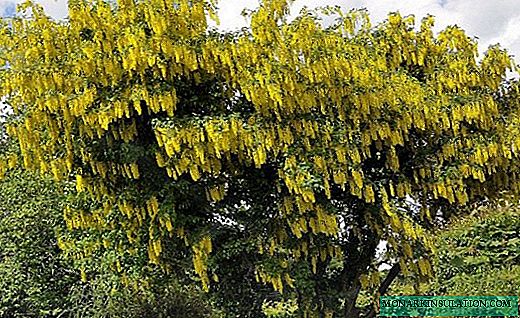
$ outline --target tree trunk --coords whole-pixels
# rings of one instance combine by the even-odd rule
[[[374,233],[366,233],[363,240],[361,240],[352,233],[348,244],[345,249],[344,267],[341,276],[341,290],[345,298],[344,313],[344,318],[356,318],[360,317],[360,310],[356,306],[356,302],[361,289],[360,276],[365,273],[375,256],[376,249],[380,239]]]
[[[360,313],[359,309],[355,306],[358,295],[360,291],[361,286],[360,286],[359,282],[355,282],[352,287],[348,290],[346,294],[345,305],[345,318],[358,318],[360,314]]]

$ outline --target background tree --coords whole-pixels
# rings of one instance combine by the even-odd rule
[[[211,290],[223,306],[241,308],[244,316],[259,316],[261,304],[241,295],[266,295],[261,283],[270,284],[281,298],[296,299],[299,315],[356,317],[361,311],[354,305],[361,289],[383,293],[391,279],[381,281],[375,262],[376,247],[381,240],[389,242],[385,258],[394,262],[393,274],[432,276],[430,230],[459,207],[495,196],[501,189],[518,190],[518,105],[518,82],[502,85],[512,61],[504,50],[493,46],[478,63],[476,43],[456,27],[449,27],[436,36],[432,33],[433,17],[426,17],[416,31],[413,18],[391,13],[386,21],[372,28],[365,11],[344,12],[333,7],[315,13],[303,11],[294,21],[287,21],[290,0],[266,0],[250,15],[251,26],[238,33],[218,33],[207,29],[206,15],[215,15],[213,1],[94,1],[69,2],[69,19],[65,22],[52,21],[38,6],[26,3],[32,14],[5,22],[0,35],[0,48],[5,64],[1,71],[0,91],[14,112],[9,121],[9,134],[18,140],[25,168],[51,174],[56,180],[75,180],[77,195],[69,200],[64,212],[68,230],[59,237],[60,248],[81,267],[83,281],[97,277],[92,265],[100,263],[119,274],[122,284],[137,291],[147,289],[158,269],[182,282],[199,281],[204,289]],[[337,22],[325,29],[318,21],[322,15],[333,15]],[[236,287],[237,292],[219,289],[219,285]]]

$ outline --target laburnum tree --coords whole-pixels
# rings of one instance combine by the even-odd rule
[[[59,244],[66,256],[75,260],[85,281],[93,277],[92,264],[102,264],[120,275],[122,288],[147,289],[151,280],[146,277],[158,268],[184,282],[199,283],[230,316],[259,317],[263,301],[285,299],[297,304],[296,315],[311,317],[342,317],[373,316],[377,308],[357,308],[356,301],[360,291],[383,294],[397,273],[427,278],[433,274],[430,258],[434,250],[429,231],[444,219],[468,205],[496,196],[503,190],[519,192],[519,81],[505,82],[506,71],[515,67],[507,52],[494,45],[478,61],[477,44],[455,25],[433,34],[433,18],[428,15],[416,29],[414,18],[391,13],[386,21],[372,27],[366,11],[345,11],[330,7],[314,12],[304,11],[289,20],[290,0],[264,0],[250,15],[250,26],[232,34],[208,28],[208,17],[215,19],[216,2],[205,0],[121,0],[117,2],[70,0],[68,20],[54,21],[36,5],[26,2],[16,17],[3,21],[0,38],[1,59],[0,91],[5,103],[12,108],[8,132],[20,144],[21,156],[0,160],[2,173],[16,162],[26,168],[51,175],[59,182],[76,182],[76,193],[70,197],[63,212],[69,230],[59,236]],[[388,278],[379,277],[378,259],[389,261],[393,267]],[[376,258],[377,245],[384,240],[389,247]],[[319,21],[322,16],[335,21],[326,27]]]

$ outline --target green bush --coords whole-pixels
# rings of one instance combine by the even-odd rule
[[[436,241],[437,251],[435,259],[435,278],[429,282],[419,282],[406,278],[402,278],[391,287],[390,295],[427,295],[465,295],[469,296],[492,295],[520,295],[520,241],[520,208],[518,204],[504,203],[500,205],[492,205],[475,210],[472,216],[461,219],[437,233]]]
[[[446,231],[441,232],[437,240],[438,252],[436,268],[436,281],[431,288],[437,293],[451,295],[520,295],[520,236],[520,206],[511,204],[506,204],[498,207],[490,207],[469,218],[455,224]]]
[[[68,311],[70,305],[67,297],[73,285],[79,280],[77,271],[73,270],[67,262],[60,255],[55,236],[55,230],[63,225],[62,218],[62,198],[66,191],[50,181],[28,173],[15,170],[9,173],[0,185],[0,317],[55,317],[63,314]]]
[[[170,275],[157,271],[150,274],[152,278],[149,288],[134,290],[121,284],[120,278],[105,270],[102,264],[94,264],[88,271],[96,274],[86,282],[82,282],[79,267],[63,257],[57,243],[56,231],[64,229],[63,206],[68,192],[65,184],[52,181],[27,172],[12,170],[5,177],[0,186],[0,318],[31,317],[134,318],[179,317],[219,317],[204,294],[199,288],[179,283],[174,275]]]

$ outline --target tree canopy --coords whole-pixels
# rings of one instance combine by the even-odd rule
[[[389,242],[383,257],[405,275],[432,276],[431,255],[434,249],[429,230],[460,208],[507,191],[515,193],[519,190],[519,82],[505,80],[506,72],[515,65],[505,50],[493,45],[479,61],[476,42],[454,25],[434,35],[432,16],[425,17],[417,29],[413,17],[391,13],[385,21],[372,27],[367,12],[329,7],[314,12],[303,11],[293,20],[288,19],[290,0],[265,0],[249,15],[250,26],[238,32],[225,33],[208,28],[208,17],[215,17],[215,2],[204,0],[98,1],[70,0],[68,20],[56,22],[30,1],[21,6],[25,13],[3,21],[0,31],[0,93],[14,113],[8,118],[8,134],[19,143],[21,154],[6,154],[0,162],[0,174],[18,164],[62,182],[75,182],[75,193],[67,198],[63,214],[68,229],[58,237],[59,248],[81,268],[85,281],[96,275],[89,265],[100,261],[119,275],[126,288],[146,290],[156,269],[185,281],[197,281],[226,306],[256,318],[263,304],[257,299],[284,298],[295,300],[301,316],[358,316],[355,304],[359,291],[382,292],[375,249],[381,241]],[[326,27],[319,21],[325,15],[335,20]]]

